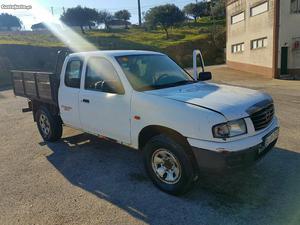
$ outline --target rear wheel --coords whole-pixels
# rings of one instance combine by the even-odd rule
[[[47,108],[46,107],[42,107],[37,111],[36,116],[36,120],[39,131],[42,137],[45,141],[54,142],[60,139],[62,135],[62,130],[63,130],[61,121],[59,117],[51,114]]]
[[[159,135],[154,137],[148,142],[144,148],[145,159],[145,163],[146,169],[150,177],[155,185],[160,189],[170,194],[175,195],[179,195],[184,193],[188,191],[192,187],[197,176],[193,167],[193,159],[186,148],[169,137],[165,135]]]

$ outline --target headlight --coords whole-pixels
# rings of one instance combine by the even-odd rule
[[[214,126],[212,130],[214,138],[226,138],[233,137],[245,134],[247,133],[247,130],[246,125],[244,119],[238,119],[240,120],[230,121],[226,123],[219,124]]]

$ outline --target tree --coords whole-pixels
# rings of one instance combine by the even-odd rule
[[[97,21],[98,17],[98,11],[95,9],[85,7],[84,10],[84,12],[87,18],[88,22],[87,26],[88,26],[90,30],[92,29],[91,26],[94,26]]]
[[[17,17],[6,13],[2,13],[1,15],[0,13],[0,27],[6,27],[7,30],[11,30],[11,28],[15,27],[19,29],[22,27],[22,23],[20,19]]]
[[[212,42],[216,49],[222,49],[225,47],[226,43],[226,29],[223,29],[225,28],[221,26],[221,27],[216,24],[215,18],[224,18],[226,14],[226,0],[212,0],[210,3],[210,14],[212,21],[212,26],[210,26],[210,34]]]
[[[211,6],[211,16],[213,17],[220,18],[224,18],[226,14],[226,1],[224,0],[214,0],[210,2]]]
[[[183,12],[184,10],[185,14],[194,18],[195,22],[197,22],[197,18],[200,17],[201,12],[201,8],[197,6],[199,5],[194,3],[189,3],[191,4],[188,4],[184,7]]]
[[[105,10],[101,10],[103,11],[99,11],[98,14],[97,22],[100,23],[104,23],[106,28],[106,29],[110,30],[109,23],[113,18],[112,14]]]
[[[209,2],[200,2],[198,3],[191,3],[186,5],[183,10],[186,14],[186,15],[190,16],[194,18],[195,22],[197,22],[197,18],[205,16],[208,16],[210,14],[209,10],[210,12]]]
[[[164,30],[166,33],[167,40],[169,37],[168,29],[176,24],[183,22],[185,20],[185,16],[183,12],[176,6],[173,4],[167,4],[165,5],[159,6],[152,8],[148,10],[145,16],[145,21],[148,26],[153,27],[161,26]]]
[[[127,10],[121,10],[116,12],[115,11],[114,17],[120,20],[123,20],[125,24],[126,28],[127,28],[127,21],[130,19],[131,15],[129,11]]]
[[[94,9],[88,8],[83,8],[80,6],[76,6],[78,7],[66,9],[68,10],[62,14],[61,19],[64,22],[68,25],[73,26],[78,26],[80,27],[83,34],[85,33],[83,27],[88,25],[91,30],[91,25],[96,21],[98,16],[98,12]]]

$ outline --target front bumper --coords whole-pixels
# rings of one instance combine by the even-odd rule
[[[275,145],[277,141],[277,138],[265,147],[264,139],[271,134],[276,130],[280,128],[276,117],[270,126],[258,134],[253,136],[247,137],[240,140],[233,141],[220,143],[214,142],[204,141],[192,139],[188,139],[196,160],[199,170],[208,170],[214,172],[222,172],[235,169],[248,167],[253,164],[257,161],[265,156]]]
[[[192,147],[192,150],[196,159],[199,170],[208,170],[212,172],[223,172],[237,169],[242,168],[246,168],[250,166],[260,159],[264,157],[275,145],[278,139],[271,143],[268,147],[264,148],[262,143],[257,145],[250,148],[239,151],[230,152],[226,151],[220,152],[216,152],[208,150],[196,148],[197,147]],[[263,149],[262,153],[260,151]]]

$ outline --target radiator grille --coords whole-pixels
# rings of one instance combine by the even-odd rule
[[[275,105],[271,104],[266,107],[252,114],[250,117],[253,123],[254,127],[256,131],[266,128],[271,122],[274,116],[274,106]]]

